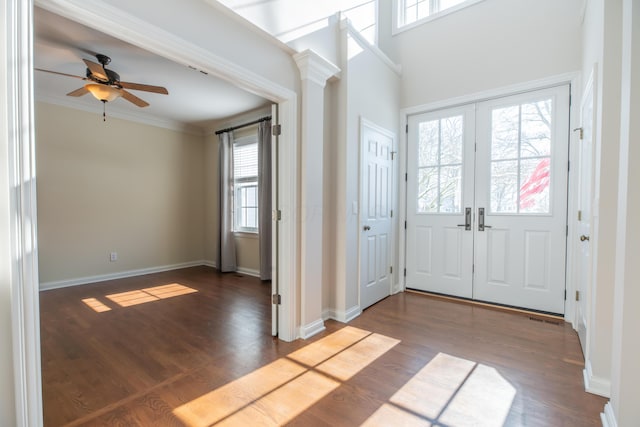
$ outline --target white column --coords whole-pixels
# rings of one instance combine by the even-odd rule
[[[640,426],[640,406],[638,402],[638,386],[640,382],[640,343],[638,332],[640,328],[640,311],[638,307],[640,300],[640,220],[640,192],[638,188],[640,181],[640,170],[638,166],[640,159],[640,123],[637,119],[640,115],[640,0],[624,0],[623,8],[622,43],[620,154],[617,233],[616,248],[615,283],[612,347],[612,367],[611,400],[605,408],[603,422],[604,426]]]
[[[323,261],[323,167],[324,145],[324,90],[327,79],[340,71],[336,66],[311,50],[306,50],[293,56],[301,73],[301,163],[300,173],[301,193],[301,210],[300,214],[301,240],[300,264],[301,268],[301,293],[300,334],[301,338],[307,338],[325,329],[322,317]]]

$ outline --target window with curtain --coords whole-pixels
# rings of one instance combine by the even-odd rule
[[[236,139],[233,146],[234,182],[234,231],[241,232],[257,233],[259,228],[258,203],[258,142],[256,136],[250,136]]]

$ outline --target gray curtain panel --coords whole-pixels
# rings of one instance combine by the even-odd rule
[[[272,193],[271,142],[271,120],[260,122],[258,130],[258,184],[259,198],[258,202],[259,218],[259,245],[260,267],[260,276],[261,280],[271,280],[272,276]]]
[[[233,164],[233,145],[234,139],[232,130],[219,135],[219,244],[217,262],[218,269],[222,272],[231,272],[236,271],[236,254],[235,241],[233,231],[233,204],[234,182],[233,173],[234,169]]]

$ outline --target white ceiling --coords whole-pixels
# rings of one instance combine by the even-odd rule
[[[213,122],[268,105],[269,101],[240,89],[226,82],[174,62],[40,8],[35,7],[34,66],[38,68],[85,77],[86,67],[81,59],[87,59],[97,62],[95,54],[100,53],[111,57],[111,64],[106,67],[118,73],[122,81],[167,87],[169,95],[164,95],[134,90],[130,92],[151,104],[142,109],[121,98],[105,105],[107,116],[126,117],[134,120],[210,131]],[[75,78],[34,71],[36,99],[91,111],[102,114],[102,103],[88,94],[81,97],[67,97],[67,93],[83,86],[86,82]]]

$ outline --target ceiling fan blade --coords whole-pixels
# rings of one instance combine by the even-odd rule
[[[122,97],[128,101],[138,106],[139,107],[147,107],[149,104],[145,101],[141,99],[129,92],[123,89],[122,90]]]
[[[76,97],[82,96],[88,93],[89,92],[84,86],[80,88],[68,93],[67,96],[71,96]]]
[[[135,83],[127,82],[123,82],[121,81],[117,84],[126,89],[130,89],[144,91],[161,94],[168,94],[167,88],[162,87]]]
[[[83,80],[87,80],[85,79],[87,78],[83,77],[69,74],[53,71],[43,69],[35,68],[36,71],[40,71],[48,73],[60,75],[69,77],[76,78]]]
[[[102,65],[85,59],[83,59],[83,61],[89,69],[94,76],[101,80],[108,81],[109,81],[109,78],[107,74]]]

